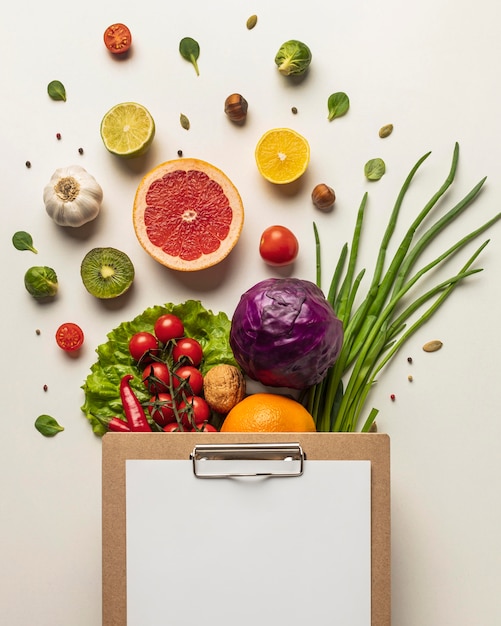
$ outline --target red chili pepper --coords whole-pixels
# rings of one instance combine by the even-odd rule
[[[130,431],[137,432],[151,432],[151,428],[145,414],[144,409],[132,390],[129,383],[133,376],[129,374],[123,377],[120,384],[120,394],[125,413]]]
[[[129,426],[127,422],[117,417],[112,417],[109,421],[107,425],[109,430],[115,432],[130,432]]]

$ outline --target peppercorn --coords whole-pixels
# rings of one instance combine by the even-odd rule
[[[298,113],[298,109],[294,106],[291,109],[291,111],[294,115]]]
[[[79,154],[82,155],[84,151],[83,148],[80,147],[78,150]]]
[[[36,332],[37,335],[40,335],[41,333],[40,329],[37,328],[35,332]]]
[[[31,168],[31,163],[30,161],[26,161],[25,165],[26,165],[27,168]]]
[[[47,392],[48,388],[48,385],[46,384],[44,384],[43,387],[44,392]]]
[[[58,132],[56,135],[57,140],[61,140],[61,133]]]
[[[178,157],[180,157],[180,159],[183,155],[183,154],[182,150],[178,150],[177,153]]]
[[[408,363],[412,363],[413,360],[412,357],[408,357],[407,360]]]
[[[396,396],[394,395],[396,394],[391,394],[390,397],[391,400],[394,401],[395,401]]]

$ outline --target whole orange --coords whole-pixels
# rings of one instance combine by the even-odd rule
[[[316,428],[312,415],[298,402],[285,396],[269,393],[257,393],[248,396],[233,407],[226,417],[221,428],[221,432],[315,432]]]

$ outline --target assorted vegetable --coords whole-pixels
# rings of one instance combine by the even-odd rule
[[[365,164],[364,169],[364,173],[367,179],[371,181],[376,181],[382,178],[383,175],[385,174],[386,168],[385,162],[380,158],[375,158],[370,160]]]
[[[68,322],[59,326],[55,334],[57,345],[63,350],[67,352],[74,352],[80,349],[84,342],[84,334],[82,329],[76,323]]]
[[[293,39],[285,42],[281,45],[275,56],[275,63],[280,73],[285,76],[300,76],[305,74],[310,65],[312,58],[311,50],[306,44],[298,40]]]
[[[36,254],[39,252],[34,246],[32,236],[28,233],[24,231],[17,231],[12,238],[12,242],[15,248],[22,251],[28,250]]]
[[[51,298],[55,297],[58,291],[58,279],[55,270],[47,266],[33,266],[26,271],[24,278],[24,284],[27,291],[36,299]]]
[[[118,55],[125,54],[130,49],[132,42],[132,38],[130,30],[125,24],[120,23],[116,23],[109,26],[105,31],[103,37],[106,48],[114,55]]]
[[[57,80],[53,80],[48,84],[47,89],[48,94],[51,99],[58,101],[66,101],[66,90],[64,86],[61,82]]]
[[[85,400],[82,409],[97,435],[103,435],[110,427],[122,425],[109,421],[114,417],[125,420],[124,410],[118,392],[123,376],[133,375],[128,384],[149,416],[153,410],[159,415],[171,408],[171,401],[161,394],[175,395],[172,391],[187,390],[187,384],[181,384],[183,379],[189,379],[194,385],[187,397],[196,396],[198,382],[187,367],[194,367],[191,357],[197,360],[198,349],[188,355],[184,343],[185,358],[180,357],[175,376],[170,376],[173,363],[173,346],[180,337],[195,339],[201,347],[203,359],[196,368],[203,377],[215,366],[220,364],[237,365],[229,343],[230,321],[227,315],[221,312],[216,314],[204,308],[199,301],[189,300],[181,304],[169,304],[149,308],[130,322],[124,322],[108,334],[108,341],[96,349],[98,359],[92,366],[84,384]],[[132,355],[130,349],[134,335],[145,332],[153,334],[161,344],[154,344],[141,355],[139,350]],[[150,374],[146,367],[163,362],[163,371],[159,369]],[[163,427],[151,418],[150,425],[160,431]],[[164,353],[158,354],[157,345]]]
[[[52,437],[63,431],[65,429],[57,421],[56,419],[48,415],[43,414],[36,419],[34,424],[36,429],[45,437]]]
[[[197,41],[190,37],[184,37],[180,42],[179,47],[179,51],[182,57],[186,60],[190,62],[193,66],[196,72],[197,76],[199,76],[198,60],[200,53],[200,47]]]
[[[236,308],[231,321],[230,344],[236,360],[244,372],[251,378],[271,387],[288,387],[294,389],[305,389],[321,381],[338,357],[343,341],[343,327],[321,290],[312,282],[295,278],[270,278],[256,284],[243,294]]]
[[[415,331],[428,321],[461,282],[482,270],[472,266],[489,241],[484,241],[462,265],[449,277],[420,292],[415,290],[422,279],[428,278],[434,269],[451,262],[453,256],[501,218],[501,212],[470,232],[433,259],[417,264],[431,242],[471,205],[482,188],[485,178],[478,183],[460,200],[441,217],[433,217],[432,213],[454,181],[459,159],[459,147],[456,143],[450,170],[444,182],[410,224],[387,267],[386,257],[407,192],[415,175],[430,153],[420,158],[405,180],[397,198],[382,239],[371,280],[363,297],[359,292],[366,269],[356,269],[367,197],[365,193],[359,208],[350,250],[347,243],[343,246],[330,285],[327,298],[344,327],[344,339],[338,359],[325,378],[308,391],[306,405],[314,417],[319,431],[354,431],[359,428],[368,395],[383,368]],[[317,284],[321,285],[321,255],[319,234],[315,226],[317,249]],[[379,411],[373,408],[361,425],[362,431],[369,431]]]
[[[336,118],[345,115],[348,111],[350,104],[349,98],[346,93],[342,92],[337,92],[330,95],[327,102],[328,110],[328,120],[331,121]]]
[[[63,226],[78,227],[96,218],[100,211],[103,195],[102,189],[93,176],[82,167],[77,165],[57,169],[44,189],[43,195],[46,211],[56,224]]]
[[[297,257],[299,250],[299,244],[297,239],[293,232],[284,226],[274,225],[265,229],[260,238],[259,252],[263,260],[270,265],[275,266],[283,266],[291,264]]]

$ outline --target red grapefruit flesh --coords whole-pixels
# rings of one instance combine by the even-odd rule
[[[196,271],[216,265],[228,255],[238,241],[243,226],[244,210],[240,194],[234,185],[222,171],[209,163],[198,159],[182,158],[162,163],[145,175],[138,187],[134,201],[133,218],[135,233],[142,247],[158,262],[169,268],[182,271]]]

